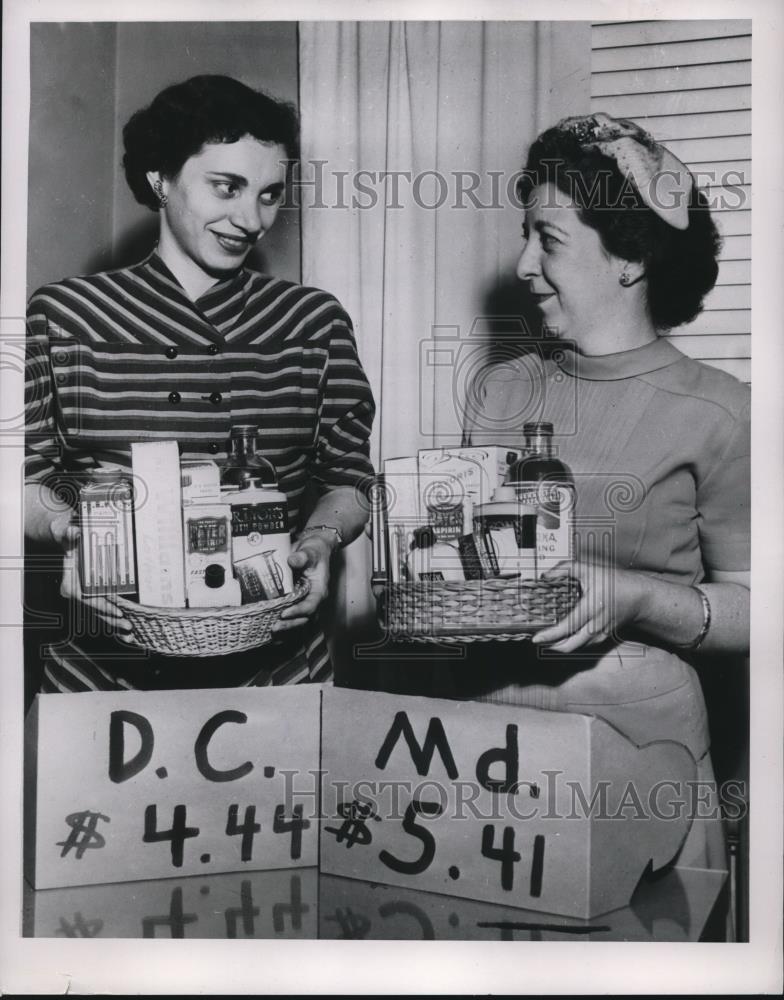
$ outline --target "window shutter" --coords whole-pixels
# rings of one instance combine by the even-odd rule
[[[729,372],[746,382],[750,382],[751,318],[751,22],[747,20],[686,20],[682,21],[617,21],[592,23],[591,110],[634,120],[667,146],[690,167],[714,205],[713,214],[724,241],[716,287],[706,296],[703,313],[692,323],[672,330],[671,339],[684,353]]]

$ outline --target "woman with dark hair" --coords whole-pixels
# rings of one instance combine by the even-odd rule
[[[124,130],[126,180],[138,201],[160,214],[159,241],[149,257],[137,265],[102,274],[67,279],[37,290],[29,303],[26,535],[35,542],[56,542],[66,553],[62,587],[66,628],[45,654],[42,691],[68,691],[274,684],[325,680],[332,674],[327,649],[314,615],[327,594],[331,554],[360,534],[367,513],[359,491],[371,473],[368,442],[375,406],[357,355],[351,320],[330,294],[253,272],[243,265],[251,250],[275,221],[286,184],[288,164],[298,155],[298,122],[294,109],[225,76],[199,76],[168,88],[130,119]],[[75,482],[98,466],[129,470],[132,441],[177,439],[183,459],[226,459],[230,428],[236,424],[258,424],[260,452],[274,464],[297,535],[290,563],[310,581],[309,595],[283,612],[275,642],[260,651],[201,659],[152,656],[128,642],[129,624],[111,598],[83,596],[73,560],[78,533],[72,522]]]
[[[550,349],[537,364],[524,356],[516,366],[508,359],[484,381],[495,389],[483,398],[465,436],[469,445],[493,444],[512,414],[553,424],[558,457],[572,470],[576,492],[576,559],[551,571],[553,577],[569,573],[580,580],[583,594],[572,613],[525,644],[507,643],[490,664],[470,662],[454,671],[455,696],[602,716],[639,745],[662,739],[686,744],[697,761],[700,780],[712,779],[705,707],[693,660],[714,655],[747,653],[749,636],[749,389],[731,376],[683,355],[662,333],[695,318],[715,281],[720,241],[705,200],[685,166],[634,123],[597,114],[563,121],[533,142],[518,190],[525,208],[524,245],[516,272],[539,308]],[[681,860],[706,865],[724,864],[720,823],[696,819]]]

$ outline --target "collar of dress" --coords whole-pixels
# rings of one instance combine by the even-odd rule
[[[208,307],[216,303],[220,303],[245,287],[248,277],[248,271],[244,266],[230,273],[227,277],[220,279],[203,292],[195,301],[191,300],[177,278],[160,257],[156,247],[142,263],[140,267],[153,271],[175,287],[188,302],[200,308]]]
[[[554,359],[559,368],[570,375],[583,379],[608,381],[617,380],[644,374],[669,366],[683,359],[686,356],[667,340],[660,337],[656,340],[634,349],[605,355],[593,356],[580,354],[569,348],[556,353]]]

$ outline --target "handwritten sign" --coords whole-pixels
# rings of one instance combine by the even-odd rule
[[[322,795],[321,870],[329,873],[587,919],[626,905],[649,861],[657,870],[673,858],[689,830],[690,814],[678,804],[697,774],[694,760],[685,748],[669,741],[638,748],[603,721],[587,716],[492,705],[325,689],[322,716],[322,767],[326,774]]]
[[[34,893],[30,934],[36,937],[178,939],[214,938],[230,940],[252,938],[309,939],[317,937],[318,876],[316,867],[259,872],[242,872],[107,885],[83,886],[44,890]]]
[[[318,771],[320,687],[310,685],[285,688],[89,693],[38,696],[28,717],[26,736],[26,875],[36,889],[242,870],[286,868],[317,864],[317,801],[292,803],[289,787],[295,776]]]

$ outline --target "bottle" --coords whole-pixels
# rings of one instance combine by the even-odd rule
[[[515,575],[527,580],[537,579],[537,505],[520,501],[513,486],[504,485],[496,487],[489,502],[476,505],[473,516],[475,537],[478,541],[480,558],[488,570],[488,576],[502,576]]]
[[[560,562],[572,560],[574,553],[574,525],[576,494],[571,470],[553,455],[553,424],[548,422],[533,422],[524,424],[525,443],[523,456],[510,468],[506,484],[513,486],[519,502],[537,507],[537,571],[540,575]]]
[[[187,594],[188,606],[192,608],[201,607],[211,607],[240,606],[242,602],[240,584],[232,575],[227,576],[225,566],[219,563],[209,563],[204,569],[200,579],[189,578]]]
[[[234,571],[240,583],[243,604],[261,600],[269,600],[292,592],[294,588],[292,570],[288,563],[291,548],[286,495],[276,488],[274,468],[268,461],[255,456],[272,471],[272,484],[269,483],[270,473],[266,469],[263,476],[244,466],[246,473],[237,487],[231,487],[222,494],[231,507],[232,559]]]
[[[233,426],[230,433],[229,455],[220,477],[221,487],[240,487],[251,478],[261,478],[264,484],[273,488],[277,487],[275,470],[271,463],[256,452],[256,443],[258,435],[258,426],[249,424]]]

